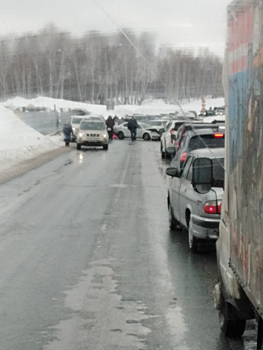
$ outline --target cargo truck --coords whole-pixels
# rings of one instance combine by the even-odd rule
[[[217,257],[219,276],[218,283],[215,288],[215,298],[216,306],[219,311],[221,329],[226,336],[233,337],[241,337],[245,329],[247,320],[256,319],[258,324],[258,330],[257,349],[262,349],[263,327],[263,188],[263,0],[235,0],[228,5],[227,18],[228,28],[223,81],[225,91],[226,111],[226,127],[225,188],[222,206],[219,238],[217,242]]]

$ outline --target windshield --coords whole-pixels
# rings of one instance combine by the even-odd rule
[[[223,148],[225,144],[225,140],[224,137],[220,138],[217,138],[213,135],[196,135],[190,139],[189,148],[190,151],[206,148]]]
[[[83,119],[83,117],[81,118],[77,117],[73,117],[75,118],[72,118],[72,124],[80,124]]]
[[[105,124],[102,121],[101,123],[99,122],[85,121],[81,123],[80,128],[82,130],[105,130],[106,128]]]

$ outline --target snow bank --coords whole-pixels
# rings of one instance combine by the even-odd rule
[[[53,142],[50,138],[42,135],[27,125],[22,121],[11,111],[0,104],[0,163],[1,171],[12,165],[23,160],[29,159],[40,154],[53,150],[59,147],[58,143]]]
[[[52,110],[57,109],[71,110],[76,109],[82,109],[94,113],[102,115],[106,118],[109,114],[116,115],[123,117],[128,114],[138,113],[149,114],[172,113],[176,111],[180,111],[180,107],[176,104],[167,104],[162,100],[145,100],[141,106],[129,105],[120,105],[116,106],[114,111],[107,111],[106,106],[100,105],[96,105],[59,99],[55,99],[46,97],[39,97],[27,100],[23,98],[17,97],[4,102],[4,106],[12,110],[23,107],[31,106],[48,108]],[[192,101],[189,103],[183,103],[181,106],[184,111],[194,110],[198,113],[201,109],[202,99]],[[206,108],[224,106],[224,98],[219,98],[217,99],[206,99]]]

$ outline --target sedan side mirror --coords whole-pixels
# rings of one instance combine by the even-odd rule
[[[180,175],[178,169],[173,167],[170,167],[166,169],[166,175],[173,177],[179,177]]]
[[[211,159],[207,158],[198,158],[194,160],[193,165],[193,173],[192,184],[195,191],[201,194],[205,194],[209,192],[210,191],[212,187],[213,177],[213,164]]]

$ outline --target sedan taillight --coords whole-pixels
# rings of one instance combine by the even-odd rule
[[[213,200],[213,201],[206,202],[204,206],[204,212],[210,214],[221,214],[221,207],[222,203],[221,199],[220,201]]]
[[[183,152],[181,155],[180,160],[181,162],[185,162],[189,153],[187,152]]]

